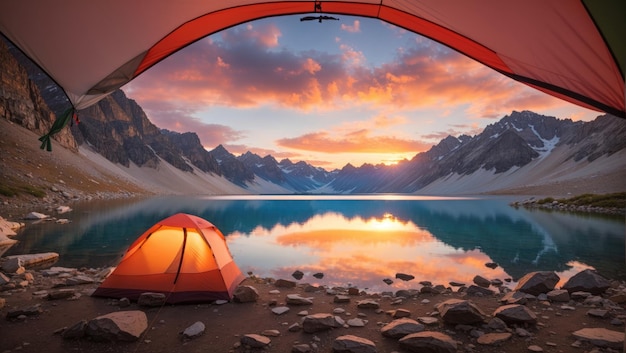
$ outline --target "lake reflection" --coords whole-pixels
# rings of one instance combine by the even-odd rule
[[[385,195],[381,196],[320,197],[316,196],[232,197],[178,197],[156,198],[129,203],[97,204],[78,205],[72,213],[64,215],[73,220],[70,225],[41,224],[28,226],[17,238],[20,242],[10,253],[53,251],[61,253],[60,266],[100,266],[115,265],[129,244],[154,223],[177,212],[191,213],[209,220],[223,232],[236,262],[244,273],[249,271],[260,277],[289,278],[295,269],[304,272],[303,282],[330,285],[353,285],[375,291],[417,287],[417,281],[428,280],[439,285],[452,281],[471,284],[474,276],[479,275],[492,279],[518,278],[529,271],[548,270],[557,272],[563,281],[584,268],[594,268],[607,277],[624,278],[624,219],[511,209],[506,198],[474,199],[453,198],[449,199]],[[399,272],[415,275],[416,281],[404,282],[393,278]],[[500,266],[495,269],[485,267],[486,262],[497,262]],[[395,282],[389,287],[381,281],[387,277]],[[322,280],[310,276],[317,272],[325,273]]]

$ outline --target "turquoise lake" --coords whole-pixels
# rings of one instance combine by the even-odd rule
[[[94,267],[115,266],[131,242],[156,222],[178,212],[193,214],[211,222],[224,234],[235,261],[242,271],[256,276],[292,279],[291,275],[296,269],[305,272],[302,282],[334,286],[355,286],[373,291],[389,290],[416,287],[418,282],[424,280],[446,285],[451,281],[471,284],[475,274],[491,279],[517,279],[528,272],[542,270],[555,271],[563,282],[580,270],[591,268],[608,278],[626,279],[625,252],[625,218],[522,209],[510,207],[511,197],[475,198],[447,198],[395,195],[335,196],[246,196],[212,197],[159,197],[137,200],[121,200],[71,205],[74,211],[53,217],[70,219],[71,223],[38,222],[29,224],[14,238],[20,242],[4,255],[53,251],[61,255],[55,266],[78,267]],[[404,282],[394,278],[397,272],[415,275],[415,281]],[[324,272],[324,278],[318,280],[310,275],[317,272]],[[490,261],[499,265],[495,270],[485,266]],[[395,282],[389,286],[383,282],[386,277]]]

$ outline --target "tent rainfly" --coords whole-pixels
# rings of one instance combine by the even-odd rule
[[[93,104],[173,53],[206,36],[245,22],[272,16],[304,14],[342,14],[376,18],[437,41],[517,81],[576,104],[626,118],[625,80],[624,75],[626,56],[626,0],[565,0],[561,1],[529,0],[508,1],[496,0],[336,0],[330,1],[308,0],[228,0],[216,1],[196,0],[182,1],[162,0],[140,1],[115,0],[99,1],[69,0],[65,1],[33,0],[9,1],[0,1],[0,32],[45,71],[65,92],[74,108],[79,110]]]
[[[231,301],[235,288],[243,281],[244,276],[233,260],[223,235],[213,224],[199,217],[183,213],[179,213],[158,222],[136,239],[130,246],[116,268],[95,291],[92,295],[104,297],[138,299],[143,292],[163,293],[167,296],[166,302],[172,304],[212,301],[222,299]]]

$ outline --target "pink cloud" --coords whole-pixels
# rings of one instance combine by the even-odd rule
[[[358,20],[354,20],[352,25],[341,24],[341,30],[352,33],[356,33],[360,32],[360,21]]]

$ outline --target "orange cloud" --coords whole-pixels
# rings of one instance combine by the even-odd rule
[[[412,152],[416,153],[429,149],[431,145],[418,140],[402,139],[390,136],[373,136],[370,130],[361,129],[363,130],[352,131],[340,136],[332,136],[326,132],[319,132],[306,134],[295,138],[285,138],[276,141],[277,145],[283,147],[309,151],[332,153],[352,152],[353,153],[389,153]]]

